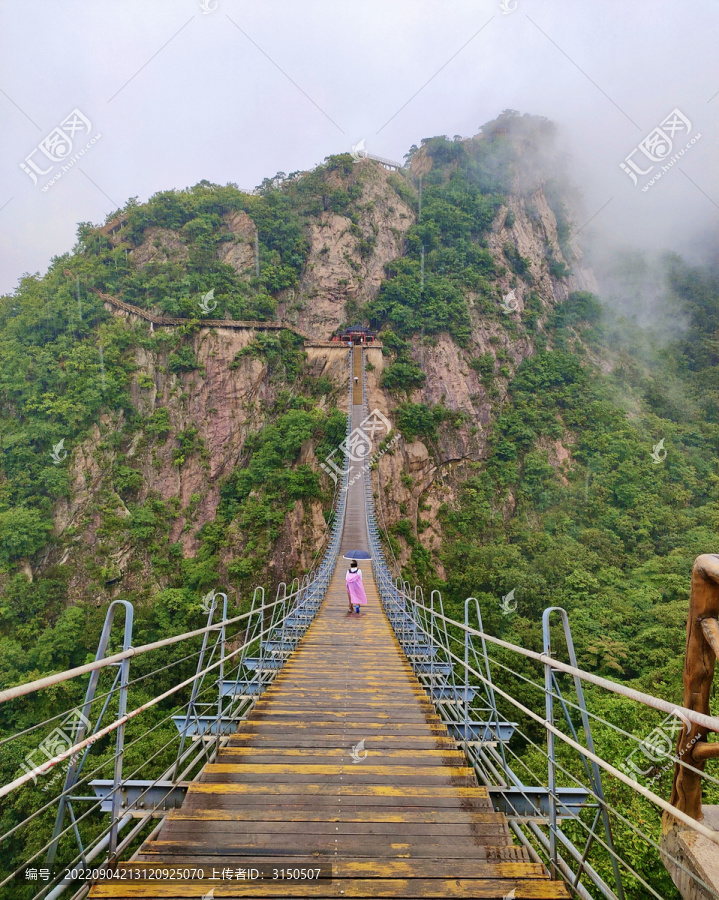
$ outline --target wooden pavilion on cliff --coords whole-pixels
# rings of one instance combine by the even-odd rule
[[[374,344],[376,340],[376,333],[364,326],[360,325],[353,325],[338,334],[332,336],[332,342],[341,342],[347,344],[357,344],[361,345]]]

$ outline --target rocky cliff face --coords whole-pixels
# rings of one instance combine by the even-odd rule
[[[308,231],[310,251],[299,289],[280,305],[279,316],[303,333],[326,339],[344,322],[351,318],[362,305],[376,296],[384,276],[384,265],[403,254],[405,234],[415,218],[413,211],[392,186],[392,175],[376,163],[366,160],[358,160],[353,175],[362,190],[357,206],[356,220],[328,211],[321,214],[319,222],[310,224]],[[341,187],[342,178],[334,172],[330,179],[330,186]]]
[[[220,260],[232,266],[238,274],[246,276],[255,271],[256,255],[255,241],[256,237],[256,230],[252,219],[243,211],[228,214],[223,218],[228,230],[233,236],[232,240],[222,242],[218,252]]]
[[[57,505],[54,528],[60,549],[47,561],[77,562],[77,592],[84,577],[80,561],[88,562],[96,574],[97,588],[110,594],[150,582],[158,589],[164,584],[161,570],[153,562],[151,553],[110,525],[129,516],[127,506],[107,473],[119,456],[143,477],[136,503],[159,499],[164,505],[166,539],[189,558],[198,551],[198,531],[216,516],[221,482],[241,463],[246,437],[264,425],[278,392],[262,354],[245,356],[232,368],[234,357],[255,338],[251,331],[198,328],[191,339],[197,369],[176,375],[168,370],[168,352],[138,348],[131,394],[134,406],[147,422],[161,412],[163,424],[150,435],[146,428],[136,431],[130,444],[119,449],[111,437],[119,422],[106,415],[73,458],[71,497]],[[379,461],[377,488],[388,527],[408,519],[416,540],[431,553],[440,576],[441,506],[453,503],[472,465],[484,459],[488,429],[500,409],[514,370],[533,350],[533,335],[521,326],[507,328],[508,317],[517,323],[531,300],[539,311],[537,329],[541,331],[543,315],[575,289],[593,289],[592,275],[582,270],[578,251],[560,240],[557,220],[540,182],[530,190],[515,189],[496,216],[484,244],[496,262],[495,312],[487,314],[486,299],[466,293],[472,330],[466,346],[460,346],[446,333],[411,338],[411,356],[427,379],[407,400],[459,414],[439,426],[436,442],[404,439]],[[281,294],[277,317],[293,330],[325,340],[378,294],[388,263],[405,254],[407,232],[417,216],[404,197],[432,167],[432,159],[422,150],[415,155],[402,197],[397,178],[369,159],[357,162],[351,178],[362,188],[351,217],[327,210],[306,224],[309,252],[299,286]],[[286,519],[266,569],[268,573],[307,568],[320,545],[325,525],[320,502],[298,502]],[[255,224],[246,212],[233,212],[222,218],[229,236],[219,244],[216,256],[243,277],[252,278],[255,270]],[[186,259],[187,248],[174,230],[151,227],[129,257],[138,269],[153,262]],[[306,364],[312,378],[328,377],[335,388],[327,403],[345,404],[346,369],[343,355],[309,347]],[[401,398],[382,389],[381,378],[386,359],[374,350],[368,378],[368,402],[393,420]],[[490,354],[495,364],[490,388],[472,362]],[[311,445],[303,448],[303,461],[320,470]],[[411,545],[400,536],[400,564],[408,560]],[[518,277],[511,258],[524,259],[525,271]],[[230,559],[241,538],[233,537],[224,555]],[[568,454],[561,444],[554,454],[559,462]],[[338,189],[345,183],[340,173],[331,173]]]
[[[94,574],[91,589],[99,598],[133,590],[156,592],[168,584],[152,553],[126,531],[113,526],[131,516],[111,474],[121,464],[140,474],[140,490],[131,497],[137,506],[160,501],[164,544],[181,548],[182,557],[193,557],[198,549],[200,529],[216,517],[221,483],[242,462],[247,435],[260,430],[269,420],[268,413],[284,386],[269,378],[267,361],[249,354],[233,364],[236,355],[254,339],[253,331],[199,328],[191,342],[197,367],[196,371],[174,374],[168,369],[168,352],[137,348],[136,371],[131,390],[133,404],[146,423],[159,418],[159,425],[137,429],[129,443],[112,441],[123,419],[104,416],[89,438],[73,453],[70,498],[59,502],[55,514],[55,532],[58,548],[44,562],[69,563],[75,572],[70,585],[71,596],[86,596],[89,572]],[[285,522],[273,556],[265,562],[269,573],[308,568],[323,540],[326,525],[320,501],[298,501]],[[325,355],[313,363],[316,376],[329,378],[334,386],[327,403],[346,404],[346,367]],[[319,469],[310,444],[302,460]],[[233,557],[232,545],[223,553],[226,561]]]
[[[577,290],[597,290],[592,272],[582,267],[580,250],[573,244],[560,245],[557,220],[540,183],[527,193],[517,189],[497,215],[485,243],[500,268],[496,283],[497,307],[506,297],[513,311],[491,316],[484,314],[468,294],[472,327],[468,346],[462,349],[446,332],[431,340],[412,339],[412,357],[427,376],[424,386],[412,393],[412,401],[432,406],[441,404],[449,410],[464,413],[463,424],[441,426],[436,443],[431,447],[420,441],[401,442],[379,461],[376,487],[388,527],[408,519],[418,542],[430,553],[440,578],[446,576],[438,559],[442,537],[439,510],[445,504],[453,504],[471,466],[484,458],[487,433],[504,400],[511,376],[523,359],[533,352],[532,335],[523,330],[508,332],[503,319],[505,315],[518,320],[531,293],[539,297],[544,314]],[[368,373],[368,395],[370,407],[377,407],[392,419],[398,400],[380,388],[381,369]],[[493,385],[490,392],[469,362],[488,353],[495,358]],[[504,252],[509,244],[529,265],[524,278],[516,278]],[[431,159],[421,151],[411,160],[414,175],[426,175],[431,169]],[[549,454],[558,466],[569,457],[569,452],[559,441]],[[399,536],[399,564],[405,565],[412,551],[408,542]],[[559,277],[557,263],[566,265],[565,276]]]

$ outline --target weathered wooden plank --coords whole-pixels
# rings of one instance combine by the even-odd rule
[[[397,860],[389,859],[375,860],[343,858],[331,862],[333,878],[478,878],[478,867],[476,860],[433,860],[423,859]],[[501,860],[484,860],[482,864],[482,878],[546,878],[546,872],[543,866],[529,861]],[[173,858],[173,864],[179,867],[194,866],[209,869],[217,865],[216,857],[183,857]],[[288,862],[284,857],[264,856],[255,860],[250,860],[250,866],[256,862],[264,868]],[[157,868],[158,864],[154,859],[121,863],[119,868],[130,868],[135,867],[146,870]],[[310,857],[299,857],[292,861],[293,865],[310,865],[317,860]]]
[[[288,734],[284,728],[281,732],[269,732],[238,733],[231,736],[225,751],[230,752],[238,748],[247,748],[261,752],[266,748],[280,749],[337,748],[337,735],[343,735],[342,731],[332,735],[306,735],[297,730]],[[389,735],[380,733],[364,738],[371,741],[372,745],[389,750],[425,751],[430,750],[455,752],[457,745],[453,739],[432,735]]]
[[[414,779],[428,779],[434,776],[447,779],[454,778],[470,778],[473,785],[474,771],[466,766],[437,765],[433,764],[426,766],[419,772],[416,767],[401,764],[391,765],[378,765],[368,761],[348,767],[337,762],[327,765],[320,764],[294,763],[288,761],[279,763],[266,763],[258,765],[240,762],[208,763],[204,768],[205,774],[227,774],[243,776],[260,775],[266,777],[274,775],[290,775],[333,776],[348,772],[353,777],[380,776],[395,779],[407,778]]]
[[[361,807],[352,811],[342,810],[342,815],[320,808],[290,806],[285,808],[249,806],[243,809],[223,810],[217,809],[200,809],[193,811],[174,810],[169,813],[169,818],[177,822],[252,823],[260,821],[270,824],[274,822],[293,822],[298,830],[304,830],[307,824],[318,823],[331,829],[335,824],[342,823],[345,827],[351,825],[384,825],[393,827],[403,825],[471,826],[475,824],[487,824],[504,821],[502,814],[493,812],[476,812],[468,815],[464,810],[445,811],[441,810],[419,810],[407,808],[401,812],[394,810],[386,813],[382,809]]]
[[[243,762],[254,765],[283,761],[300,763],[329,764],[335,759],[350,761],[352,758],[349,747],[317,747],[313,748],[289,747],[233,747],[226,749],[222,756],[224,763]],[[364,748],[371,757],[374,763],[381,760],[383,765],[402,764],[410,764],[414,766],[424,766],[442,764],[449,766],[459,766],[465,762],[465,757],[460,751],[445,749],[428,749],[421,751],[411,748],[391,748],[367,743]]]
[[[100,898],[203,898],[213,887],[216,900],[227,897],[295,897],[318,898],[419,898],[445,898],[449,896],[458,900],[499,900],[514,889],[516,900],[560,900],[570,897],[563,883],[544,879],[412,879],[336,879],[331,884],[319,883],[234,882],[220,884],[211,881],[167,882],[154,884],[100,885],[93,888],[92,896]]]
[[[253,853],[271,852],[277,856],[285,856],[289,859],[298,855],[316,854],[320,858],[332,859],[337,854],[375,859],[386,858],[401,858],[486,859],[489,849],[509,847],[512,842],[505,831],[495,829],[479,835],[469,835],[460,841],[454,836],[435,836],[430,843],[424,835],[351,834],[336,832],[334,838],[323,835],[307,834],[256,833],[234,836],[230,831],[209,838],[206,834],[181,834],[174,840],[150,842],[144,850],[146,855],[159,855],[164,858],[173,854],[186,855],[196,853],[221,859],[228,856],[250,857]]]
[[[203,820],[183,823],[176,820],[172,830],[173,837],[178,840],[188,840],[195,836],[199,838],[208,833],[224,841],[227,835],[270,834],[293,834],[300,830],[303,835],[383,835],[389,835],[398,839],[402,836],[428,835],[440,838],[455,835],[469,836],[487,834],[508,834],[506,823],[499,818],[485,823],[459,823],[451,824],[404,822],[354,822],[348,823],[341,819],[326,821],[303,822],[300,829],[296,820],[267,821],[259,814],[254,820],[238,821]]]
[[[364,728],[386,733],[390,730],[399,735],[409,734],[426,735],[435,735],[447,738],[449,733],[442,722],[431,723],[379,722],[364,722],[356,725],[352,722],[338,722],[334,720],[316,720],[310,721],[306,718],[288,719],[276,721],[266,720],[261,723],[249,722],[240,729],[236,734],[241,735],[255,731],[266,733],[284,733],[290,728],[318,733],[341,733],[345,730],[359,730]]]

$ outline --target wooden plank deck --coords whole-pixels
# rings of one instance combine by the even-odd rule
[[[363,355],[361,346],[355,345],[353,348],[352,373],[353,377],[353,400],[352,398],[353,407],[362,407],[363,401],[363,394],[362,390],[363,382],[363,369],[362,367]],[[358,378],[357,382],[354,382],[354,378]],[[356,426],[353,421],[353,428]]]
[[[494,812],[490,800],[434,710],[402,652],[383,611],[369,564],[362,567],[369,602],[360,615],[349,614],[344,579],[347,562],[339,560],[323,606],[294,654],[214,763],[206,766],[200,781],[191,784],[182,809],[169,813],[156,840],[145,843],[127,867],[203,867],[206,872],[258,868],[271,880],[272,868],[331,866],[332,880],[291,884],[285,881],[138,881],[97,884],[90,893],[93,898],[353,897],[456,898],[564,898],[570,896],[561,882],[551,881],[524,849],[514,845],[504,815]],[[367,547],[362,479],[350,487],[343,541],[345,547]],[[353,428],[363,416],[360,379],[359,400],[353,407]]]

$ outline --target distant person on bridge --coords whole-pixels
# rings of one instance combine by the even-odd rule
[[[360,610],[360,605],[367,605],[367,599],[363,584],[362,573],[359,568],[356,560],[352,560],[350,567],[346,575],[346,580],[350,613],[356,612],[359,616]]]
[[[358,376],[354,376],[354,382],[356,386],[358,383]]]

